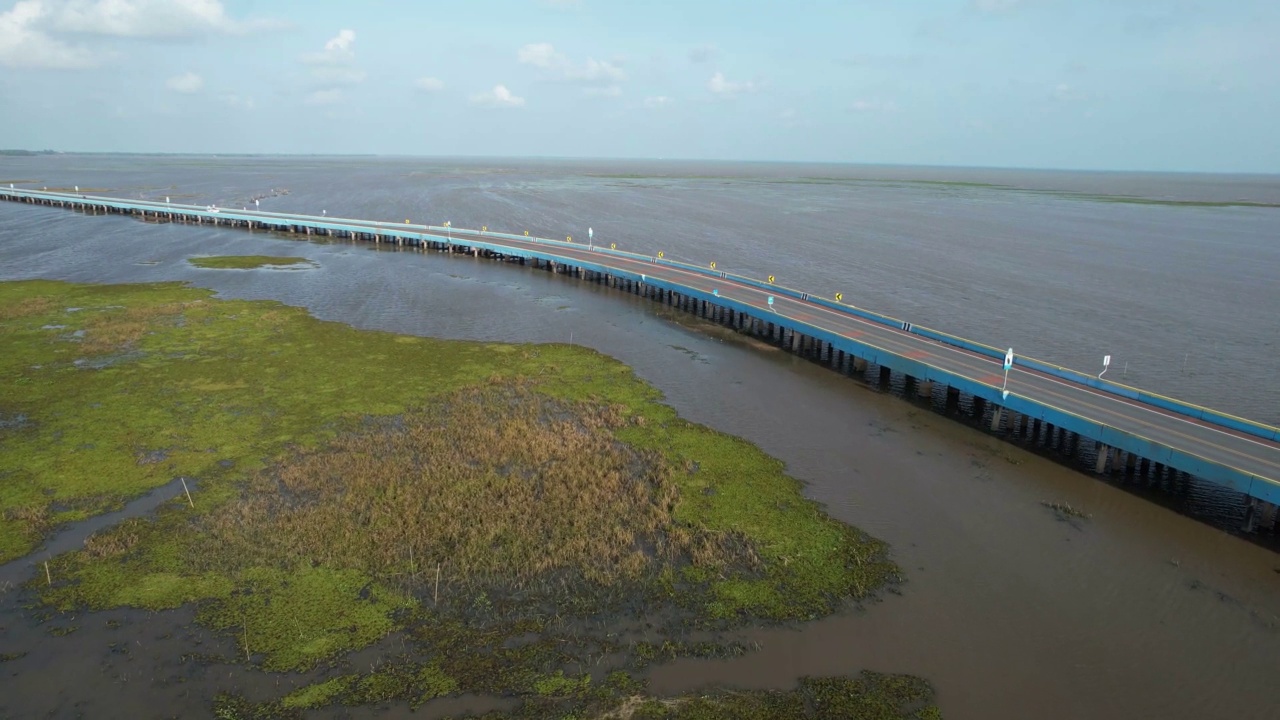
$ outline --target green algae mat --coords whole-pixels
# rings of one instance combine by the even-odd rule
[[[457,342],[356,330],[277,303],[215,300],[210,291],[173,284],[100,286],[28,281],[0,284],[0,488],[0,562],[25,556],[58,526],[120,507],[126,500],[181,477],[193,481],[193,494],[89,537],[82,550],[56,557],[28,587],[36,614],[55,615],[124,606],[161,610],[192,603],[199,622],[236,639],[239,661],[266,673],[307,673],[307,685],[266,703],[219,696],[219,717],[290,717],[322,705],[400,702],[416,707],[440,697],[469,693],[518,699],[513,717],[753,718],[776,717],[940,718],[927,682],[905,675],[806,679],[790,692],[716,693],[687,698],[647,698],[644,668],[677,657],[728,657],[748,652],[732,633],[747,626],[814,619],[869,599],[900,578],[882,542],[826,516],[777,462],[749,443],[684,421],[624,365],[582,347]],[[348,668],[347,653],[372,646],[383,652],[377,668]]]
[[[206,256],[189,258],[188,262],[195,267],[210,269],[248,269],[278,267],[290,267],[302,265],[311,266],[315,264],[306,258],[293,256],[269,256],[253,255],[251,256]]]

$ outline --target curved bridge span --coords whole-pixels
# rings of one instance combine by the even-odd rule
[[[618,287],[769,340],[849,374],[865,373],[875,365],[884,384],[897,372],[922,396],[945,395],[947,407],[957,407],[963,394],[990,429],[1091,458],[1096,472],[1151,475],[1178,470],[1236,491],[1248,498],[1245,527],[1276,523],[1280,501],[1280,429],[1119,384],[1029,358],[1016,357],[1005,378],[1005,351],[772,283],[669,260],[567,241],[447,227],[207,207],[9,188],[0,190],[0,199],[166,222],[185,222],[349,238],[436,251],[463,252],[549,269]]]

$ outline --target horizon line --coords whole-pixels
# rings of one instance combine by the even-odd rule
[[[908,163],[832,160],[803,160],[733,159],[706,157],[579,156],[575,155],[463,155],[396,153],[245,152],[149,151],[114,151],[1,148],[0,157],[31,157],[55,155],[101,155],[167,157],[244,157],[279,158],[300,157],[480,160],[546,160],[646,162],[798,165],[817,165],[941,169],[1140,174],[1179,175],[1226,175],[1271,177],[1280,176],[1280,171],[1182,170],[1166,170],[1122,168],[1074,167]]]

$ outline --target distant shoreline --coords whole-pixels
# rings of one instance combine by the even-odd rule
[[[389,153],[344,153],[176,152],[0,149],[0,156],[28,157],[49,155],[64,156],[96,156],[182,158],[277,158],[282,159],[315,158],[345,159],[350,158],[397,160],[419,160],[476,163],[653,163],[675,165],[687,164],[751,166],[818,166],[838,168],[869,168],[922,171],[928,170],[950,172],[964,171],[1157,176],[1188,176],[1280,179],[1280,172],[1202,170],[1184,170],[1093,168],[1088,167],[1070,168],[989,165],[896,163],[791,159],[742,159],[683,157],[678,158],[532,155],[522,156],[494,155],[445,155]]]

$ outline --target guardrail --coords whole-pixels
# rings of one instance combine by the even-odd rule
[[[179,212],[207,217],[258,221],[279,220],[282,226],[294,221],[310,226],[423,240],[428,238],[475,242],[477,236],[583,249],[583,243],[495,231],[329,217],[322,217],[254,210],[251,216],[227,208],[212,212],[201,206],[89,196],[21,189],[0,189],[0,194],[11,197],[32,197],[98,204],[124,209]],[[811,303],[997,360],[1002,362],[1006,351],[997,348],[823,297],[770,282],[666,258],[640,254],[589,244],[591,251],[677,268],[712,278],[727,279],[776,294]],[[1267,440],[1280,441],[1280,428],[1118,383],[1026,356],[1015,356],[1015,364],[1035,371]],[[486,249],[502,252],[511,250],[503,246],[486,244]]]

